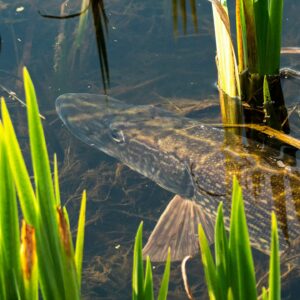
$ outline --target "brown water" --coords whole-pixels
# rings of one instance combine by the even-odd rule
[[[81,43],[75,52],[74,35],[79,19],[60,20],[43,18],[38,12],[54,15],[60,15],[62,1],[17,1],[0,1],[1,27],[0,84],[23,99],[23,89],[20,75],[23,64],[28,67],[37,90],[41,111],[46,117],[45,126],[48,142],[49,152],[57,152],[60,162],[60,174],[63,197],[70,215],[71,224],[75,233],[81,190],[86,187],[88,194],[86,238],[83,272],[83,296],[87,299],[131,299],[131,272],[133,239],[140,221],[144,219],[144,237],[148,237],[156,222],[172,195],[104,154],[90,148],[73,138],[62,125],[54,110],[54,100],[63,92],[78,92],[103,93],[95,35],[90,13]],[[218,97],[214,83],[216,79],[215,56],[211,10],[210,4],[204,1],[197,1],[199,32],[195,33],[189,18],[186,36],[182,32],[180,23],[178,37],[174,39],[170,4],[163,1],[114,0],[104,3],[108,20],[108,37],[106,41],[111,85],[110,95],[125,101],[138,104],[159,102],[166,103],[190,103],[189,99],[198,100]],[[298,17],[300,6],[297,1],[285,1],[283,46],[297,46],[300,42]],[[207,298],[201,265],[197,256],[189,266],[189,274],[194,295],[203,299]],[[29,150],[25,123],[25,109],[16,101],[8,100],[25,151]],[[185,297],[178,264],[173,264],[170,285],[170,299],[181,299]],[[289,81],[283,84],[288,108],[294,107],[298,100],[299,84]],[[191,115],[198,118],[220,122],[219,109],[214,104]],[[297,299],[297,283],[296,274],[292,274],[284,281],[284,294],[286,299]],[[300,69],[298,55],[282,57],[282,65]],[[65,1],[64,14],[80,11],[80,1]],[[156,287],[163,269],[161,265],[157,265],[154,271]],[[262,268],[268,264],[268,257],[255,253]],[[297,128],[298,116],[295,112],[292,117]],[[1,92],[7,98],[7,92]]]

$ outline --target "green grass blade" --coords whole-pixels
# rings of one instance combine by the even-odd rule
[[[249,236],[247,227],[241,188],[238,183],[236,177],[233,178],[233,191],[232,200],[231,217],[230,234],[229,245],[231,260],[231,274],[234,274],[235,278],[232,277],[231,286],[232,284],[234,298],[239,299],[246,299],[253,300],[257,298],[255,274],[254,269],[253,261],[249,239]]]
[[[134,252],[133,264],[132,279],[132,299],[135,300],[140,300],[144,299],[144,272],[143,268],[142,247],[142,236],[143,222],[141,222],[138,229],[135,239]]]
[[[63,264],[63,270],[64,288],[65,286],[64,293],[64,299],[80,299],[80,293],[78,279],[78,274],[76,271],[76,267],[74,257],[74,251],[71,234],[68,214],[65,207],[61,207],[57,209],[59,221],[59,227],[60,237],[62,241],[63,246],[63,250],[60,254],[60,258]]]
[[[42,283],[42,290],[44,297],[54,297],[53,292],[64,295],[67,288],[66,282],[69,278],[64,278],[64,263],[61,255],[62,245],[58,233],[58,226],[56,214],[56,203],[49,160],[44,133],[40,119],[35,90],[29,74],[25,67],[23,70],[25,94],[26,98],[29,136],[36,191],[36,196],[39,206],[38,215],[39,221],[35,227],[37,231],[37,239],[38,245],[43,245],[43,247],[38,247],[40,279]],[[51,288],[43,289],[49,286],[49,281],[56,286]]]
[[[238,70],[240,74],[244,70],[247,63],[245,60],[246,56],[244,52],[245,50],[245,38],[244,40],[245,34],[245,30],[243,29],[244,21],[243,6],[241,0],[236,0],[236,11],[235,9],[236,17],[236,36],[237,48],[238,66]]]
[[[265,287],[263,287],[262,292],[261,299],[264,300],[268,300],[268,293]]]
[[[280,300],[281,298],[281,293],[280,284],[281,286],[280,277],[280,265],[279,246],[276,215],[273,211],[272,216],[272,226],[271,247],[270,264],[269,285],[269,300]]]
[[[2,269],[1,267],[0,278],[0,299],[6,299],[6,295],[5,278],[5,273],[4,268]],[[4,243],[0,242],[0,266],[4,266],[4,262],[3,251],[1,248],[2,248],[3,244]]]
[[[257,43],[258,67],[258,72],[260,75],[264,75],[268,74],[267,65],[268,57],[265,56],[268,55],[267,48],[269,22],[268,1],[262,0],[258,0],[253,2],[253,4],[255,16],[256,36]]]
[[[158,298],[158,300],[166,300],[167,298],[169,282],[170,272],[171,260],[170,247],[168,250],[168,254],[167,258],[164,272],[160,288]]]
[[[77,272],[78,280],[79,286],[81,282],[82,262],[84,244],[85,223],[86,207],[86,199],[87,199],[86,195],[86,191],[83,191],[81,203],[80,213],[79,216],[77,234],[76,240],[75,259],[75,263]]]
[[[30,300],[38,300],[38,272],[37,259],[36,244],[35,229],[30,225],[29,225],[23,220],[22,224],[21,245],[21,253],[22,273],[24,282],[25,294],[25,299]]]
[[[230,276],[229,271],[229,263],[230,265],[229,256],[229,247],[227,238],[224,225],[223,216],[223,205],[222,201],[219,205],[218,210],[215,227],[215,253],[216,269],[219,279],[220,285],[221,283],[220,290],[222,294],[222,299],[226,299],[229,287],[229,280]]]
[[[202,226],[200,223],[198,226],[198,230],[199,240],[201,252],[202,263],[204,267],[205,276],[208,288],[208,291],[210,299],[222,299],[221,296],[219,288],[220,288],[220,284],[216,269],[211,252],[209,246],[207,239]]]
[[[268,36],[267,51],[268,73],[266,74],[273,75],[278,75],[279,73],[280,62],[281,40],[282,27],[283,5],[283,0],[269,0],[269,19]]]
[[[55,153],[54,156],[54,181],[55,199],[55,204],[56,206],[60,206],[61,201],[60,200],[60,194],[59,179],[58,168],[57,157]]]
[[[5,102],[3,100],[1,104],[2,110],[2,116],[5,132],[4,139],[5,137],[5,143],[9,150],[7,153],[8,154],[9,162],[21,207],[23,215],[27,224],[32,225],[37,229],[40,220],[37,216],[39,211],[38,200],[37,200],[32,187],[30,179],[21,151]],[[44,269],[43,275],[45,279],[40,281],[42,291],[47,291],[48,298],[56,299],[59,295],[56,283],[57,278],[54,272],[58,272],[54,267],[53,256],[55,255],[50,249],[48,238],[48,234],[42,226],[36,233],[37,239],[42,247],[38,247],[39,257],[39,270]]]
[[[247,56],[248,68],[250,73],[258,73],[258,54],[256,36],[255,17],[254,15],[253,0],[243,0],[243,18],[246,25],[245,31],[246,33],[246,41],[247,45],[243,48],[247,48]]]
[[[227,300],[234,300],[233,295],[232,289],[233,288],[229,287],[227,295]]]
[[[1,108],[3,125],[5,130],[5,140],[6,146],[9,150],[7,153],[9,160],[10,165],[16,187],[18,192],[19,198],[20,203],[23,214],[28,224],[36,225],[36,216],[38,209],[34,193],[26,166],[23,158],[19,144],[17,140],[16,136],[11,120],[10,116],[5,103],[4,99],[2,99],[1,104]]]
[[[4,136],[5,135],[2,123],[0,121],[0,160],[1,164],[0,171],[0,244],[1,269],[0,270],[2,273],[0,277],[2,290],[0,293],[2,299],[18,299],[19,291],[20,289],[20,295],[23,295],[23,281],[21,275],[20,252],[20,241],[19,224],[16,194],[8,161],[7,150],[5,143]],[[18,290],[14,287],[17,286]]]
[[[144,300],[154,300],[153,289],[153,281],[152,272],[152,268],[149,256],[147,256],[146,263],[145,277],[144,286]]]
[[[58,227],[55,225],[54,220],[49,213],[55,210],[55,199],[48,154],[45,140],[45,136],[40,119],[35,90],[29,74],[26,68],[24,66],[23,72],[25,93],[26,97],[28,121],[32,161],[36,186],[38,181],[38,185],[41,191],[46,192],[42,195],[47,199],[40,199],[41,214],[43,214],[44,222],[48,222],[50,230],[54,230]]]

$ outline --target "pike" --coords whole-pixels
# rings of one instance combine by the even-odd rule
[[[251,244],[260,251],[268,254],[270,245],[271,211],[275,211],[278,221],[281,252],[289,249],[294,242],[299,239],[300,227],[300,173],[294,158],[253,140],[247,139],[224,130],[200,123],[196,120],[182,117],[163,109],[150,105],[132,106],[107,96],[88,94],[63,94],[56,101],[56,109],[61,119],[72,134],[85,143],[96,148],[117,159],[132,169],[155,182],[163,188],[175,194],[158,221],[143,250],[144,255],[149,255],[153,261],[164,261],[170,245],[172,260],[182,260],[185,256],[196,254],[199,250],[197,231],[197,224],[201,223],[211,244],[214,238],[214,225],[218,204],[223,201],[225,228],[229,229],[232,177],[236,175],[242,188]]]

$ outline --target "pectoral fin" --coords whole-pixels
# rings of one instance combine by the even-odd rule
[[[209,242],[213,244],[214,236],[214,225],[207,215],[205,215],[200,206],[196,202],[183,198],[177,194],[171,201],[160,217],[143,250],[143,256],[149,255],[152,262],[153,261],[162,261],[166,260],[168,249],[170,246],[171,250],[171,261],[177,261],[182,260],[185,256],[190,255],[192,256],[199,252],[198,229],[198,224],[201,223],[207,236]]]

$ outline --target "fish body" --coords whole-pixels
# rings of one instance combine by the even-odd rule
[[[293,158],[288,156],[283,159],[280,152],[256,142],[211,126],[202,124],[195,120],[178,116],[171,112],[150,105],[132,106],[106,96],[86,94],[64,94],[57,99],[56,104],[58,113],[67,127],[77,138],[119,160],[132,169],[154,181],[163,188],[180,196],[192,200],[198,206],[188,206],[178,200],[168,207],[162,217],[161,226],[154,235],[158,237],[162,230],[164,237],[161,241],[166,241],[166,237],[172,228],[181,233],[180,242],[171,236],[173,246],[183,248],[190,242],[182,237],[192,231],[190,240],[194,242],[193,250],[180,251],[173,257],[180,259],[187,254],[196,253],[196,223],[206,217],[213,225],[219,203],[223,201],[225,224],[229,229],[232,179],[233,175],[237,176],[242,189],[251,243],[256,248],[268,254],[270,245],[271,212],[275,211],[278,221],[280,244],[280,251],[288,249],[293,241],[299,237],[300,229],[300,173]],[[155,254],[159,243],[152,237],[150,247],[145,247]],[[181,217],[176,217],[177,210],[181,210]],[[161,260],[162,256],[158,255],[156,260]],[[287,164],[288,159],[293,162]]]

